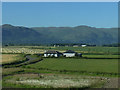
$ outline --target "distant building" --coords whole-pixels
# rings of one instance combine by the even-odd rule
[[[73,45],[73,47],[79,47],[79,45]]]
[[[62,54],[66,57],[73,57],[77,56],[77,52],[71,51],[73,50],[69,50],[65,52]]]
[[[82,47],[86,47],[88,45],[81,45]]]
[[[63,54],[57,51],[47,51],[44,53],[44,57],[58,57],[63,55]]]
[[[53,46],[56,47],[56,45]]]

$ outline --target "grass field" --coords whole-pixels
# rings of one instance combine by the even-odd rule
[[[92,58],[100,59],[103,58],[110,59],[108,58],[117,59],[120,57],[117,55],[83,55],[83,57]]]
[[[94,59],[83,59],[67,58],[44,58],[44,60],[35,64],[31,65],[28,65],[28,67],[34,68],[38,69],[36,68],[44,68],[54,70],[68,70],[77,71],[81,71],[96,72],[107,72],[111,73],[109,72],[117,73],[118,71],[118,60],[116,59],[111,60],[109,59],[98,59],[100,60]]]

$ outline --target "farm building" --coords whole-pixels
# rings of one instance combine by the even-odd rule
[[[63,55],[63,54],[57,51],[47,51],[44,53],[44,57],[58,57]]]
[[[79,45],[73,45],[73,47],[79,47]]]
[[[78,55],[78,53],[71,50],[69,50],[65,52],[62,54],[66,57],[73,57]]]

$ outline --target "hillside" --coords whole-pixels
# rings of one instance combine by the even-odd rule
[[[2,36],[3,42],[4,44],[11,43],[27,44],[28,43],[39,44],[43,44],[60,43],[80,43],[97,44],[97,45],[106,44],[117,43],[118,37],[118,32],[117,28],[98,28],[86,26],[69,27],[36,27],[30,28],[18,26],[14,26],[7,24],[6,24],[2,26]]]
[[[36,31],[32,29],[24,27],[14,26],[6,24],[7,25],[3,25],[2,28],[2,37],[3,43],[8,44],[6,43],[21,44],[27,44],[31,43],[32,44],[36,44],[47,43],[48,40],[49,42],[49,38],[45,38],[47,37],[45,36],[40,33],[39,33]]]
[[[118,38],[118,29],[116,28],[98,28],[86,26],[79,26],[75,27],[45,27],[47,28],[43,27],[41,27],[31,28],[42,34],[43,35],[47,35],[49,37],[53,36],[54,37],[59,39],[59,42],[74,43],[82,43],[97,44],[106,44],[117,43],[118,41],[117,42]]]

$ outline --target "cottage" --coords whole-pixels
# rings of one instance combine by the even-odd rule
[[[72,57],[77,56],[77,52],[71,51],[73,50],[69,50],[65,52],[62,54],[66,57]]]
[[[63,54],[57,51],[47,51],[44,53],[44,57],[58,57],[63,55]]]

